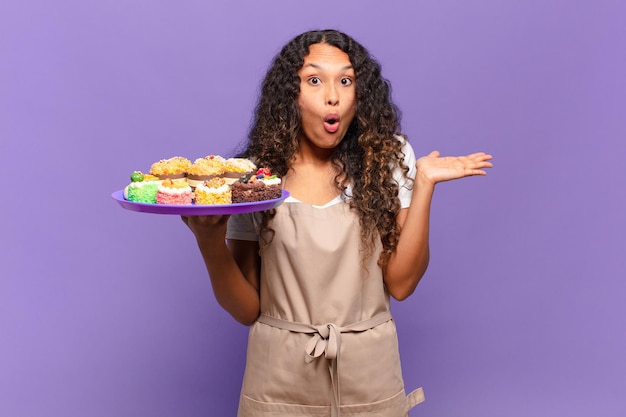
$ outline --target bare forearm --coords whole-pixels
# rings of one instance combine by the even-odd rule
[[[218,242],[204,242],[199,240],[198,244],[211,281],[214,294],[218,303],[238,321],[243,324],[250,325],[257,319],[260,309],[258,290],[245,276],[236,262],[226,244],[223,240]]]
[[[385,271],[385,283],[390,295],[399,300],[403,300],[412,294],[427,269],[430,257],[429,246],[429,232],[430,210],[434,187],[432,183],[416,179],[411,205],[403,215],[401,223],[402,228],[396,251],[390,258]]]

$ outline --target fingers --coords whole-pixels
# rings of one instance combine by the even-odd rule
[[[481,175],[483,176],[487,174],[484,169],[493,167],[493,164],[491,163],[492,155],[487,154],[483,152],[480,152],[469,155],[468,158],[472,161],[468,168],[470,168],[471,175]]]
[[[230,216],[228,215],[211,215],[209,216],[181,216],[184,222],[189,226],[195,225],[198,226],[220,226],[226,224]]]
[[[229,215],[212,215],[210,216],[181,216],[181,220],[185,223],[198,240],[202,239],[204,241],[214,239],[223,240],[226,232]]]
[[[492,158],[492,156],[483,152],[478,152],[465,156],[457,157],[457,160],[461,163],[467,168],[472,169],[490,168],[494,165],[490,161]]]
[[[465,176],[483,176],[487,175],[486,171],[478,169],[471,169],[473,170],[468,170]]]
[[[493,156],[484,152],[478,152],[467,155],[461,156],[459,156],[455,158],[463,159],[467,158],[468,159],[476,161],[486,161],[490,160],[494,157]],[[427,157],[438,158],[441,156],[440,152],[436,150],[434,150],[427,155]]]
[[[218,224],[222,222],[224,218],[226,218],[229,216],[217,215],[209,215],[205,216],[193,216],[189,218],[189,221],[192,221],[199,224]]]
[[[189,227],[192,228],[195,226],[203,226],[224,225],[228,220],[230,216],[228,215],[212,215],[210,216],[181,216],[181,220]]]
[[[474,153],[467,156],[469,158],[475,161],[490,161],[493,157],[492,155],[484,153],[485,152],[477,152],[479,153]]]
[[[492,168],[493,166],[492,162],[489,161],[492,159],[491,155],[484,155],[483,157],[476,162],[476,168]]]

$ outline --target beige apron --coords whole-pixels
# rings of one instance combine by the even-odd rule
[[[261,317],[250,329],[247,359],[238,417],[333,416],[406,417],[409,409],[423,400],[422,390],[418,389],[406,396],[402,377],[395,324],[389,312],[389,297],[384,289],[381,270],[376,264],[381,245],[362,268],[361,263],[359,220],[345,202],[318,209],[306,203],[287,202],[279,207],[271,225],[276,234],[270,244],[261,248],[262,266],[260,285]]]

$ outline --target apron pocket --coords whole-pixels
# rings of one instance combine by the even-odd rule
[[[423,401],[423,393],[421,388],[414,391],[407,397],[404,390],[403,390],[392,397],[384,400],[366,404],[348,405],[342,405],[340,408],[340,417],[406,417],[410,409],[417,404]],[[330,416],[331,412],[331,406],[312,406],[292,404],[272,403],[258,401],[244,395],[242,395],[239,406],[239,410],[238,417],[279,417],[308,416],[313,417]]]
[[[326,416],[330,415],[330,406],[310,406],[293,404],[273,403],[258,401],[244,395],[242,395],[240,400],[239,407],[238,417],[282,417],[305,416]]]

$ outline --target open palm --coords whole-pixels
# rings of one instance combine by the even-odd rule
[[[426,156],[419,158],[416,163],[417,170],[418,174],[433,184],[469,176],[482,175],[486,175],[485,168],[492,168],[491,160],[492,156],[483,152],[479,152],[464,156],[455,156],[441,157],[439,151],[434,151]]]

